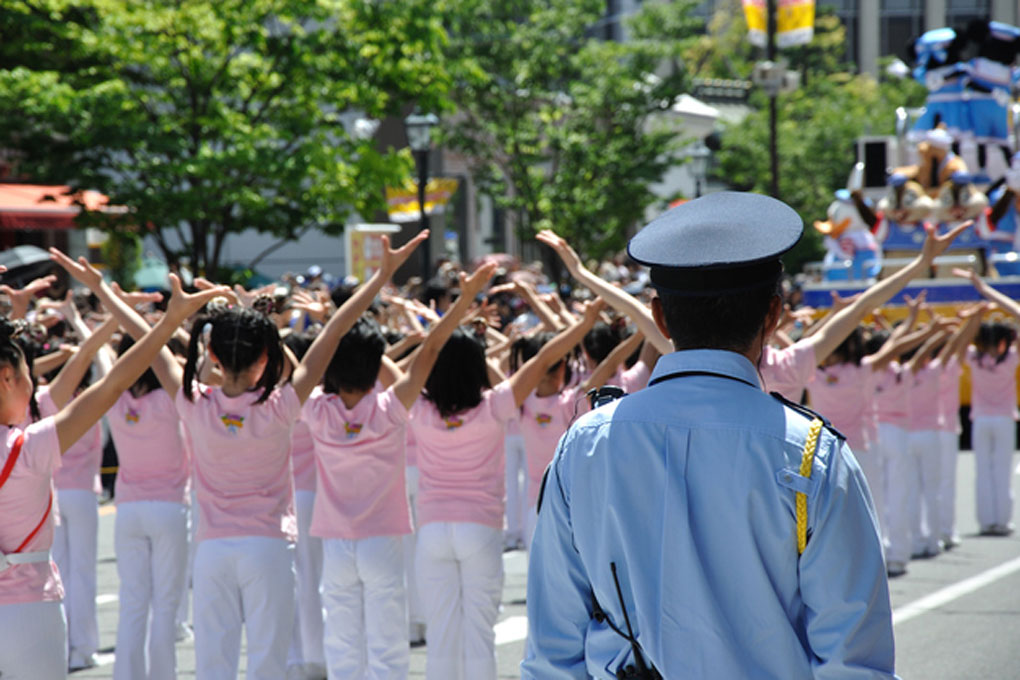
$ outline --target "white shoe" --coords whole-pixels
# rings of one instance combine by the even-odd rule
[[[906,565],[904,562],[894,561],[887,562],[887,575],[891,578],[901,576],[907,573]]]
[[[185,622],[179,622],[176,626],[176,634],[175,639],[177,643],[186,642],[194,641],[194,634],[193,630],[189,624]]]
[[[92,668],[98,666],[98,659],[96,654],[94,653],[87,656],[82,656],[72,653],[69,659],[68,671],[70,672]]]

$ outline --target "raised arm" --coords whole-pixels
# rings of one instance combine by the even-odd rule
[[[588,304],[581,319],[572,326],[561,332],[543,346],[538,353],[526,362],[521,368],[508,378],[510,382],[516,405],[519,409],[525,400],[537,387],[550,368],[582,340],[584,336],[594,325],[598,318],[603,305],[600,299]]]
[[[521,281],[515,281],[510,283],[495,287],[489,291],[489,296],[502,292],[514,291],[525,301],[541,322],[545,330],[552,332],[560,332],[565,326],[561,319],[539,297],[536,292],[528,283]]]
[[[318,335],[300,363],[295,369],[292,376],[293,386],[302,405],[308,398],[312,390],[321,379],[341,339],[368,308],[385,283],[423,240],[428,237],[428,230],[424,230],[399,249],[390,249],[388,237],[382,236],[383,257],[381,266],[366,283],[357,290],[334,314]]]
[[[979,329],[982,315],[989,307],[989,302],[977,304],[960,311],[959,316],[962,322],[944,346],[938,357],[944,366],[954,356],[962,362],[966,349],[975,338]]]
[[[953,273],[958,276],[969,279],[979,294],[988,300],[998,305],[1000,309],[1020,320],[1020,304],[1008,296],[992,287],[974,271],[954,269]]]
[[[169,275],[173,295],[163,318],[114,364],[110,372],[102,379],[90,387],[57,413],[55,422],[61,453],[65,452],[93,425],[101,418],[123,392],[130,387],[149,366],[161,348],[173,334],[176,328],[203,305],[217,295],[233,296],[229,288],[221,287],[193,294],[184,294],[179,278],[174,274]],[[89,265],[82,257],[78,263],[82,270]],[[77,277],[80,272],[74,268],[68,268],[71,275]],[[88,286],[87,280],[77,279]],[[100,286],[107,286],[100,280]]]
[[[653,343],[662,355],[675,351],[672,344],[659,330],[655,323],[650,310],[636,298],[603,280],[585,268],[578,255],[565,240],[549,230],[543,230],[535,237],[555,250],[572,276],[595,293],[614,309],[630,318],[648,341]]]
[[[406,372],[394,385],[394,394],[409,410],[420,394],[444,345],[469,309],[475,297],[484,287],[496,269],[496,263],[490,263],[479,268],[470,276],[459,273],[461,293],[457,300],[437,324],[433,325]]]
[[[928,231],[921,253],[905,267],[894,274],[870,287],[850,305],[839,312],[817,333],[806,340],[813,345],[816,363],[820,363],[834,351],[871,310],[882,306],[915,278],[924,273],[938,256],[945,252],[955,238],[974,222],[968,220],[944,235],[938,236],[933,229]]]
[[[904,353],[919,346],[940,329],[940,325],[935,322],[925,327],[899,338],[890,336],[876,353],[865,358],[863,363],[875,371],[881,370]]]
[[[616,373],[617,369],[632,353],[638,349],[644,339],[643,334],[638,330],[614,348],[597,366],[581,386],[580,393],[586,393],[590,388],[604,386],[610,378]]]
[[[111,339],[118,326],[115,318],[109,318],[94,331],[89,331],[75,355],[70,358],[50,385],[49,393],[57,409],[62,408],[70,402],[74,395],[75,390],[81,382],[98,351]]]
[[[952,332],[946,326],[942,326],[927,338],[907,363],[906,367],[912,374],[916,374],[927,362],[928,359],[939,344],[945,342]]]
[[[0,285],[0,291],[9,297],[11,304],[11,310],[8,317],[13,320],[25,317],[32,301],[38,293],[50,287],[56,280],[56,276],[48,275],[33,280],[21,289],[14,289],[7,285]]]

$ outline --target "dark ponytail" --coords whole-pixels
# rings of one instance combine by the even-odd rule
[[[262,390],[256,403],[262,403],[267,399],[280,380],[283,371],[284,355],[278,329],[266,315],[254,309],[221,305],[210,305],[206,315],[195,319],[188,348],[182,386],[188,399],[192,400],[192,389],[197,370],[199,345],[208,328],[209,333],[208,346],[216,356],[223,371],[228,374],[237,374],[252,366],[265,352],[267,356],[266,368],[255,388]]]
[[[34,341],[26,331],[28,324],[23,320],[10,320],[5,317],[0,317],[0,364],[5,364],[17,368],[23,359],[26,364],[32,384],[32,391],[29,403],[29,411],[33,422],[42,418],[36,397],[36,380],[34,372],[34,358],[39,349]]]

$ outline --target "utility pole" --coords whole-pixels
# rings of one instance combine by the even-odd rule
[[[771,87],[768,91],[769,101],[769,147],[771,176],[770,181],[770,195],[775,198],[779,198],[779,169],[777,139],[777,102],[778,90]],[[776,64],[776,47],[775,42],[777,18],[776,13],[776,0],[768,0],[767,7],[767,35],[766,58],[770,64]]]

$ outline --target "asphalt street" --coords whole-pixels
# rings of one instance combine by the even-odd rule
[[[962,546],[932,559],[910,562],[908,575],[890,581],[895,626],[898,674],[904,679],[951,680],[986,678],[997,680],[1020,679],[1020,534],[1007,537],[978,537],[975,517],[973,455],[964,451],[959,458],[957,514]],[[518,665],[523,653],[526,621],[525,593],[527,556],[520,551],[504,553],[505,581],[502,612],[496,628],[500,678],[519,678]],[[101,642],[100,667],[73,673],[73,679],[111,678],[117,620],[117,577],[113,543],[115,511],[111,505],[101,508],[99,546],[98,605]],[[178,644],[179,678],[194,678],[193,642]],[[411,678],[424,678],[425,648],[411,650]],[[1014,520],[1020,527],[1020,502],[1014,510]],[[244,656],[242,652],[241,669],[243,678]],[[1014,474],[1014,489],[1019,484]]]

